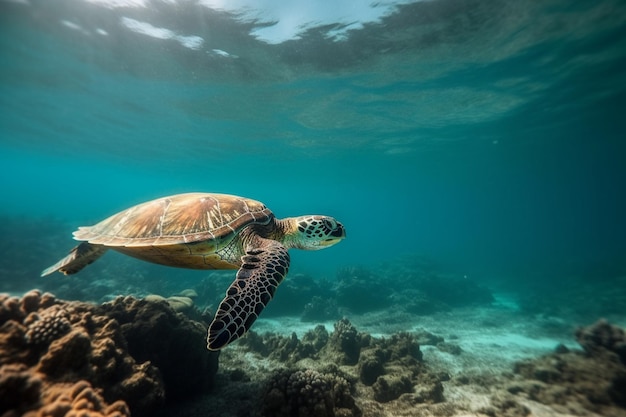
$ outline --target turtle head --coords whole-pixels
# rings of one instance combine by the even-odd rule
[[[317,250],[326,248],[338,243],[347,236],[343,225],[332,217],[319,215],[308,215],[292,218],[292,229],[290,246],[307,250]]]

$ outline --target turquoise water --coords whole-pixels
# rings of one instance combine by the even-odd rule
[[[626,269],[626,3],[619,1],[464,1],[442,0],[393,5],[354,2],[352,7],[330,7],[323,2],[282,6],[261,2],[267,8],[245,13],[213,3],[177,2],[115,2],[70,0],[17,2],[0,0],[0,174],[1,216],[14,225],[50,219],[67,224],[67,238],[37,256],[40,265],[29,264],[37,272],[64,255],[72,245],[71,231],[147,199],[187,191],[223,192],[251,197],[267,204],[280,217],[311,213],[332,214],[347,226],[348,239],[326,252],[293,254],[293,270],[325,276],[344,266],[377,264],[404,256],[425,256],[456,272],[484,281],[566,280],[573,275],[594,279],[623,275]],[[4,247],[20,245],[22,235],[5,235]],[[4,266],[5,283],[12,279]]]

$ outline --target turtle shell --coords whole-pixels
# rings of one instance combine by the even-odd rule
[[[221,242],[228,242],[246,226],[252,223],[267,224],[273,219],[273,214],[264,204],[250,199],[224,194],[190,193],[160,198],[137,205],[114,215],[93,226],[79,228],[73,235],[76,240],[113,247],[139,248],[149,246],[168,246],[199,242],[208,242],[217,250]]]

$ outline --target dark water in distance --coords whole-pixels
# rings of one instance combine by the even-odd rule
[[[262,200],[280,217],[311,213],[333,214],[346,225],[349,239],[328,251],[293,255],[294,267],[324,274],[346,265],[367,265],[407,254],[421,254],[478,279],[563,279],[573,274],[596,278],[626,273],[626,4],[622,1],[475,1],[439,0],[391,5],[379,16],[355,25],[361,17],[344,14],[321,22],[316,14],[302,30],[267,39],[262,29],[282,28],[271,16],[257,15],[257,20],[233,10],[215,9],[196,2],[130,2],[124,7],[107,7],[104,2],[75,0],[1,1],[0,6],[0,214],[24,221],[51,216],[76,226],[91,224],[119,210],[151,198],[187,191],[227,192]],[[41,254],[41,270],[72,247],[71,228],[54,253]],[[309,9],[289,12],[306,20]],[[358,10],[374,10],[388,6],[380,4]]]

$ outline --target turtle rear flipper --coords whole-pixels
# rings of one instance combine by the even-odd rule
[[[272,240],[261,238],[257,236],[242,258],[242,264],[233,282],[230,286],[225,297],[220,304],[213,320],[208,329],[207,346],[208,350],[219,350],[245,334],[249,329],[272,298],[278,285],[282,282],[289,269],[290,258],[287,249],[279,242]]]
[[[108,249],[107,247],[99,245],[93,245],[88,242],[82,242],[71,250],[69,254],[51,266],[42,271],[41,276],[46,276],[58,271],[66,275],[72,274],[76,273],[102,256]]]

